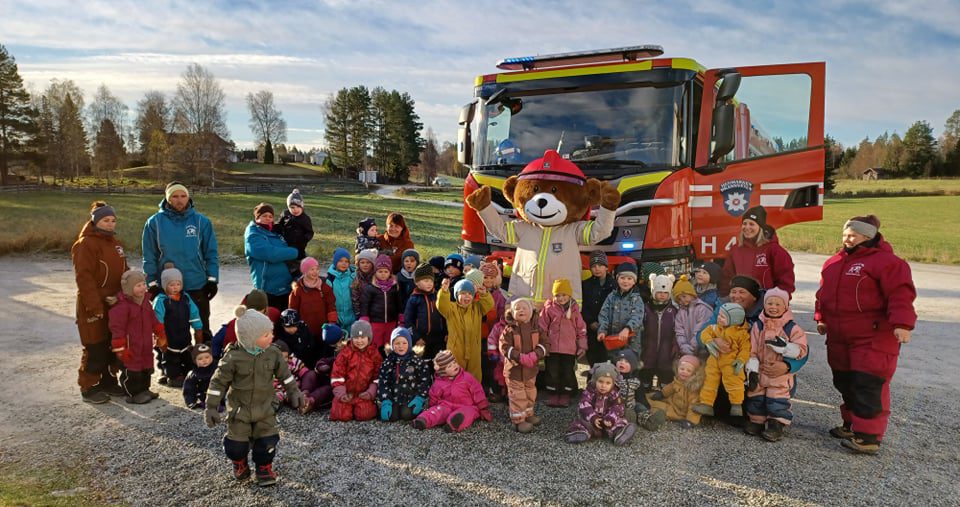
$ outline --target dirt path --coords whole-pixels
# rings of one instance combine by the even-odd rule
[[[798,505],[811,503],[955,505],[960,503],[960,455],[955,447],[960,428],[960,363],[956,330],[960,320],[960,267],[914,265],[914,275],[921,292],[917,304],[921,320],[912,343],[904,348],[893,389],[894,413],[883,454],[872,458],[847,455],[824,432],[838,421],[838,398],[831,385],[822,337],[810,334],[811,361],[802,372],[796,410],[797,421],[785,440],[777,444],[764,443],[717,423],[687,432],[673,426],[656,434],[641,432],[630,447],[618,450],[601,441],[577,447],[560,442],[574,411],[540,408],[545,424],[532,436],[519,436],[510,429],[503,406],[495,408],[495,421],[457,436],[375,423],[335,425],[316,413],[304,418],[288,412],[280,414],[284,430],[277,462],[283,481],[281,487],[265,490],[232,481],[220,445],[223,427],[211,431],[202,425],[200,415],[185,408],[178,392],[161,387],[161,400],[142,407],[118,402],[95,406],[81,403],[75,379],[80,350],[73,318],[75,284],[69,261],[3,258],[0,269],[0,462],[33,466],[80,467],[96,478],[91,487],[109,490],[117,499],[140,505],[243,503],[300,505],[445,502],[497,504],[641,502],[692,504]],[[810,316],[821,256],[798,254],[795,311],[803,329],[813,329]],[[213,302],[213,323],[223,323],[250,285],[245,266],[226,266],[219,295]]]

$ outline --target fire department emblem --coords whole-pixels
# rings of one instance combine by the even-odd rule
[[[189,225],[185,228],[186,236],[187,237],[197,237],[197,227],[193,224]]]
[[[750,199],[753,188],[752,182],[739,179],[729,180],[720,184],[720,191],[723,198],[723,203],[726,210],[729,214],[735,217],[743,215],[749,206]]]
[[[761,267],[766,266],[768,265],[766,253],[760,252],[762,253],[758,253],[755,259],[755,266],[757,267]]]
[[[553,253],[558,254],[562,253],[563,249],[563,243],[552,243],[552,249]]]
[[[845,275],[856,276],[861,276],[861,272],[864,266],[864,263],[855,263],[850,265]]]

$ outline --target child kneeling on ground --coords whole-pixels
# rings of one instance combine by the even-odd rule
[[[358,320],[351,327],[349,341],[336,357],[331,375],[331,384],[333,388],[334,398],[330,413],[330,421],[367,421],[376,417],[377,409],[375,402],[378,381],[377,376],[382,364],[382,357],[376,347],[370,346],[373,338],[373,332],[370,322]]]
[[[744,429],[748,435],[759,435],[772,443],[782,438],[785,426],[789,426],[793,418],[791,407],[791,392],[795,386],[795,371],[774,377],[765,374],[768,368],[784,362],[784,358],[801,359],[808,354],[807,334],[793,321],[793,315],[789,308],[789,293],[775,286],[765,292],[764,299],[764,311],[751,330],[751,354],[746,366],[749,381],[745,407],[750,420]]]
[[[609,437],[614,444],[620,446],[627,444],[636,432],[636,426],[628,421],[624,416],[624,405],[615,382],[619,376],[613,364],[608,362],[594,365],[593,376],[581,396],[577,415],[564,438],[569,443],[582,443],[594,438]]]
[[[659,391],[654,392],[648,395],[651,410],[649,416],[643,418],[640,422],[646,429],[653,431],[659,429],[666,420],[678,421],[682,428],[689,429],[700,423],[701,415],[693,410],[693,406],[700,401],[700,390],[704,381],[704,371],[700,366],[701,362],[697,356],[688,354],[681,357],[676,364],[674,380]]]
[[[480,419],[487,421],[492,420],[488,402],[480,382],[467,371],[461,368],[452,352],[444,349],[434,359],[435,378],[429,392],[429,408],[423,411],[412,423],[413,427],[419,430],[423,430],[445,424],[445,431],[460,432],[470,427],[475,420]]]
[[[278,475],[271,469],[279,438],[276,413],[276,398],[273,380],[279,378],[286,389],[287,400],[295,409],[303,403],[303,397],[279,349],[271,346],[273,338],[273,322],[262,313],[240,306],[235,309],[237,342],[227,347],[208,388],[204,418],[207,426],[213,428],[223,419],[217,409],[223,397],[227,397],[227,421],[228,429],[223,441],[225,453],[234,464],[234,477],[240,481],[251,476],[247,458],[251,444],[258,486],[276,485]]]
[[[403,327],[394,329],[391,335],[389,350],[380,370],[377,396],[380,402],[380,420],[385,421],[410,421],[422,412],[426,405],[432,380],[431,368],[421,357],[414,353],[411,334],[409,330]]]

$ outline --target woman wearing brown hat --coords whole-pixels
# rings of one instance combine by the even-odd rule
[[[124,390],[120,387],[114,374],[119,368],[119,362],[111,349],[111,335],[108,325],[108,297],[113,298],[121,289],[121,276],[128,269],[123,247],[114,234],[117,222],[114,208],[101,201],[92,203],[91,219],[85,223],[71,251],[77,286],[76,322],[83,348],[78,380],[83,401],[91,403],[106,403],[112,396],[126,396]]]
[[[250,269],[250,275],[254,287],[266,293],[270,306],[282,311],[288,307],[288,296],[291,291],[292,276],[286,265],[286,261],[296,259],[298,252],[296,248],[288,246],[282,236],[274,231],[274,208],[266,203],[259,203],[254,209],[254,220],[248,224],[244,237],[245,256]]]
[[[774,287],[779,287],[791,295],[795,290],[794,264],[790,255],[779,243],[775,229],[767,223],[767,212],[763,206],[755,206],[745,212],[742,219],[741,232],[737,244],[730,249],[723,265],[723,271],[718,288],[721,296],[728,296],[730,289],[730,283],[735,275],[747,275],[758,281],[764,290]]]
[[[844,402],[840,406],[842,425],[829,430],[832,437],[841,438],[841,444],[856,453],[875,454],[879,450],[890,414],[890,382],[897,366],[901,345],[909,342],[917,318],[913,303],[916,297],[916,290],[908,263],[894,254],[892,249],[879,232],[880,221],[873,215],[853,217],[845,223],[842,235],[842,249],[824,263],[821,273],[821,285],[816,295],[815,317],[818,333],[826,334],[827,358],[833,374],[833,382]]]

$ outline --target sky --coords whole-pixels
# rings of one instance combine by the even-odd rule
[[[437,0],[409,1],[334,0],[318,1],[110,1],[0,0],[0,41],[16,59],[23,79],[35,91],[42,91],[52,79],[72,79],[90,99],[102,83],[133,110],[146,91],[158,90],[172,96],[185,68],[196,61],[214,74],[226,94],[227,122],[232,140],[243,149],[255,145],[244,97],[262,89],[271,90],[288,126],[288,144],[304,149],[324,146],[322,103],[338,89],[360,85],[410,93],[425,127],[432,128],[441,142],[455,140],[458,110],[472,98],[474,77],[496,71],[495,62],[505,57],[649,44],[663,45],[666,57],[690,57],[709,68],[814,61],[826,61],[826,132],[848,146],[887,132],[903,134],[914,121],[927,120],[938,137],[948,116],[960,106],[960,5],[956,0],[832,0],[755,2],[728,0],[704,1],[511,1],[461,2]]]

